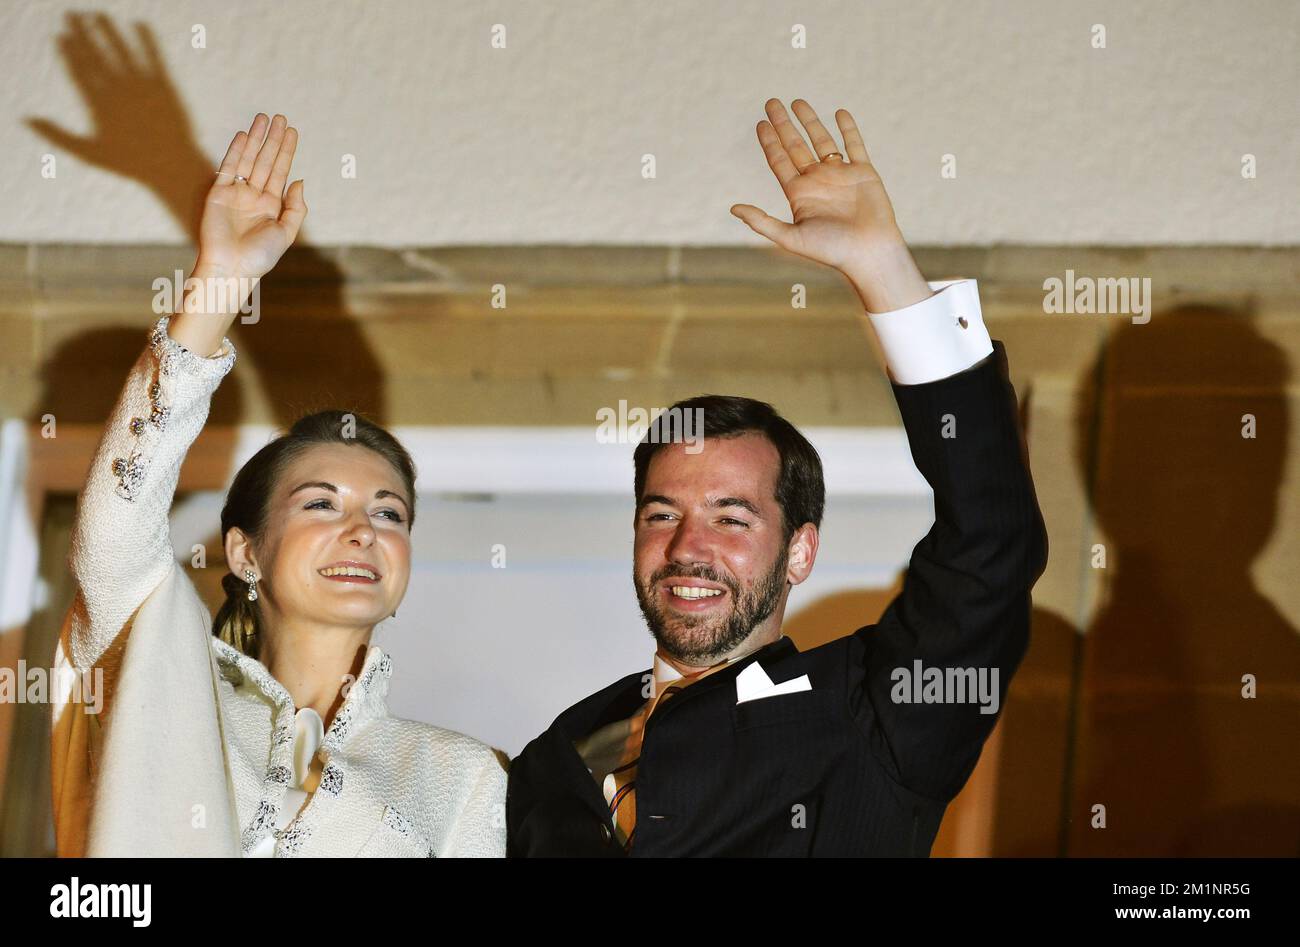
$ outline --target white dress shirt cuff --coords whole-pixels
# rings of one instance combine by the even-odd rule
[[[976,279],[962,279],[927,283],[935,294],[910,306],[884,313],[865,312],[881,344],[890,374],[898,385],[915,385],[939,380],[968,369],[993,352],[992,343],[983,321]]]

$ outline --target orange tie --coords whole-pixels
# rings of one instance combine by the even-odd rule
[[[698,672],[672,681],[656,696],[648,700],[636,714],[627,721],[629,728],[623,753],[618,766],[609,773],[614,782],[614,792],[609,802],[609,806],[618,839],[623,844],[625,852],[631,850],[636,822],[635,783],[645,725],[652,713],[671,696],[709,675],[727,666],[731,662],[724,661]]]

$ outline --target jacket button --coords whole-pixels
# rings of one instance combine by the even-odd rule
[[[612,833],[608,824],[602,822],[600,825],[600,830],[602,842],[607,843],[611,842]]]

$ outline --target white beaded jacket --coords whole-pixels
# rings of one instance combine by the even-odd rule
[[[57,850],[60,856],[504,856],[506,771],[491,747],[462,734],[390,715],[385,701],[393,660],[375,645],[320,742],[325,761],[317,789],[301,812],[296,813],[294,742],[298,715],[290,696],[261,663],[211,635],[211,616],[172,550],[168,519],[182,461],[207,418],[211,396],[237,357],[229,338],[210,359],[188,351],[170,338],[165,315],[154,326],[109,419],[78,501],[68,562],[77,588],[56,648],[52,740],[52,781]],[[102,711],[87,713],[96,703],[78,699],[78,681],[92,683],[96,669],[102,670]]]

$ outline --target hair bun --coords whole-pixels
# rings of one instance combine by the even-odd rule
[[[244,583],[232,572],[228,572],[222,579],[222,586],[227,596],[232,596],[240,594],[244,589]]]

